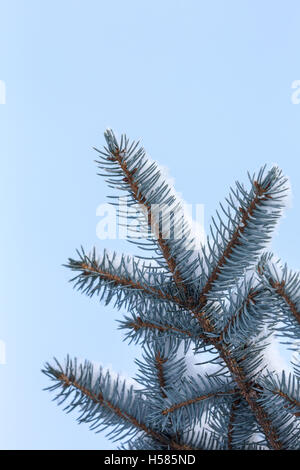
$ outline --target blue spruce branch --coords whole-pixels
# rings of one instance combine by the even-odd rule
[[[274,334],[299,340],[299,275],[290,272],[286,266],[278,270],[269,254],[263,253],[284,208],[289,183],[277,166],[267,172],[263,167],[257,175],[249,176],[250,189],[237,182],[227,200],[227,207],[221,204],[222,217],[218,211],[211,225],[210,236],[200,250],[196,247],[196,236],[173,189],[165,179],[157,164],[149,159],[144,149],[123,135],[119,142],[111,130],[106,130],[104,150],[97,150],[99,157],[97,163],[109,186],[125,194],[129,207],[143,209],[130,216],[135,222],[134,229],[145,236],[145,243],[128,236],[129,240],[150,254],[151,264],[146,256],[131,257],[104,252],[100,257],[95,250],[88,256],[82,248],[77,259],[70,258],[67,266],[76,273],[73,286],[90,296],[96,295],[107,304],[113,301],[117,308],[126,308],[129,314],[119,323],[127,339],[141,344],[144,351],[143,359],[137,362],[139,369],[134,388],[100,369],[96,374],[91,363],[79,364],[68,359],[64,366],[47,364],[44,372],[52,378],[59,402],[67,402],[67,410],[81,409],[80,421],[90,423],[93,429],[112,428],[111,437],[123,440],[122,449],[299,449],[300,388],[299,383],[300,368],[296,362],[294,375],[277,374],[266,360],[265,351]],[[205,356],[204,362],[195,363],[191,370],[187,358]],[[171,222],[171,230],[164,229],[166,221]]]

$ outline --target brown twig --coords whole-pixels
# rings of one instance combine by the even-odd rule
[[[167,396],[164,390],[166,383],[164,375],[163,365],[166,363],[167,359],[162,357],[159,351],[156,355],[155,358],[155,366],[157,370],[159,385],[160,383],[161,394],[163,398],[166,398]]]
[[[146,286],[140,283],[129,278],[124,277],[109,273],[110,272],[95,266],[84,263],[81,264],[82,271],[82,275],[87,276],[93,273],[97,274],[102,279],[106,281],[112,282],[116,287],[120,286],[135,290],[139,290],[148,295],[150,295],[163,300],[174,302],[182,306],[182,302],[176,297],[172,296],[157,289],[149,285]]]
[[[169,325],[157,325],[151,322],[145,321],[142,320],[141,317],[137,317],[137,321],[135,322],[131,322],[129,326],[130,326],[136,331],[137,331],[142,328],[144,328],[155,329],[161,332],[173,331],[190,337],[193,335],[187,330],[183,330]]]
[[[229,395],[237,392],[237,390],[236,389],[232,389],[225,392],[214,392],[191,399],[175,404],[168,408],[164,409],[161,413],[165,415],[172,413],[177,410],[183,407],[189,406],[195,403],[197,403],[213,397],[217,397],[227,395]]]

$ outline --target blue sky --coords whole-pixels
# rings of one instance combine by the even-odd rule
[[[273,241],[273,250],[294,268],[299,267],[300,151],[300,105],[292,104],[292,83],[300,78],[299,50],[300,46],[300,5],[298,1],[258,0],[199,1],[195,0],[134,1],[70,0],[58,1],[2,0],[0,7],[0,79],[6,83],[6,105],[0,105],[0,148],[2,163],[1,180],[2,246],[0,338],[6,345],[7,364],[0,366],[1,397],[0,404],[0,447],[7,449],[107,449],[116,447],[102,435],[95,435],[84,425],[77,426],[74,415],[65,415],[42,390],[49,382],[39,371],[45,361],[55,356],[62,359],[67,353],[113,366],[117,372],[135,373],[134,357],[140,352],[136,346],[126,344],[115,320],[123,314],[74,292],[68,281],[70,274],[61,265],[82,245],[132,252],[132,247],[121,240],[100,241],[96,235],[96,209],[111,192],[97,175],[92,147],[103,145],[103,130],[109,126],[118,133],[125,132],[132,138],[141,138],[150,155],[168,168],[176,183],[176,188],[188,203],[205,205],[205,226],[219,201],[227,195],[229,187],[236,179],[246,181],[246,170],[255,171],[262,165],[276,162],[291,179],[293,191],[292,207],[288,210]]]

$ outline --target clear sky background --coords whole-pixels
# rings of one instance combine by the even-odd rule
[[[292,206],[281,223],[273,243],[274,251],[295,269],[299,269],[300,151],[300,105],[292,104],[292,83],[300,78],[300,3],[296,0],[218,0],[213,1],[191,0],[109,0],[50,0],[0,0],[0,79],[6,82],[6,105],[0,105],[1,205],[1,278],[0,339],[6,343],[6,365],[0,365],[0,447],[6,449],[112,449],[117,447],[102,435],[93,434],[86,425],[77,426],[74,414],[67,415],[52,402],[49,393],[41,391],[49,382],[40,372],[44,362],[55,356],[62,359],[68,354],[111,364],[117,372],[135,373],[134,357],[140,352],[136,346],[126,344],[115,320],[122,317],[122,313],[101,305],[97,299],[90,299],[73,290],[68,281],[71,273],[61,266],[81,244],[88,248],[94,246],[132,252],[132,247],[123,241],[100,241],[96,235],[96,209],[110,193],[103,180],[96,176],[95,153],[90,147],[104,144],[103,131],[108,126],[133,138],[141,138],[150,155],[168,168],[176,183],[176,188],[188,203],[205,205],[205,227],[218,204],[227,195],[229,187],[236,179],[247,182],[246,171],[256,171],[261,165],[276,162],[291,179],[293,194]]]

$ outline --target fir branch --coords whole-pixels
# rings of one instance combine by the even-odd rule
[[[264,178],[264,168],[259,173],[256,180],[254,175],[250,180],[252,185],[250,192],[246,191],[242,186],[237,183],[237,192],[232,190],[235,199],[241,204],[238,208],[232,196],[228,202],[236,214],[234,218],[221,206],[231,225],[227,227],[222,221],[217,212],[222,228],[218,228],[217,223],[213,220],[217,232],[217,236],[211,231],[214,244],[212,248],[208,239],[208,247],[211,258],[211,261],[204,252],[204,258],[210,273],[199,295],[199,307],[203,308],[212,292],[224,289],[233,279],[242,275],[244,270],[256,262],[262,249],[270,237],[269,233],[274,227],[284,205],[284,199],[287,192],[286,178],[284,178],[278,168],[274,167]]]
[[[183,310],[176,305],[172,306],[166,304],[158,305],[153,302],[147,306],[142,303],[136,305],[130,312],[131,316],[125,316],[125,319],[119,321],[121,329],[125,329],[127,338],[131,341],[141,344],[148,344],[154,341],[165,342],[171,341],[178,346],[182,343],[186,348],[193,342],[195,347],[200,347],[201,343],[207,343],[207,339],[198,321],[194,318],[192,318],[190,312]]]
[[[300,390],[300,384],[296,377],[291,374],[286,375],[284,370],[281,375],[270,372],[267,375],[259,377],[258,381],[255,385],[256,390],[258,390],[260,394],[259,402],[261,403],[273,422],[277,422],[277,433],[284,449],[298,449],[299,444],[300,422],[299,418]]]
[[[235,248],[241,244],[241,238],[246,229],[251,217],[253,217],[254,211],[258,208],[262,201],[271,196],[267,195],[265,198],[261,198],[262,195],[266,194],[268,190],[268,186],[265,188],[256,181],[255,180],[254,185],[256,189],[256,192],[246,211],[243,207],[238,208],[242,215],[239,225],[235,229],[233,233],[215,267],[209,277],[203,289],[200,298],[202,308],[206,304],[207,300],[207,295],[211,289],[214,283],[218,278],[221,273],[221,268],[225,265],[232,254]]]
[[[116,267],[116,253],[110,255],[104,250],[101,258],[98,258],[95,249],[89,257],[82,248],[81,252],[77,251],[78,256],[77,260],[70,258],[66,267],[78,273],[76,277],[72,278],[69,282],[74,282],[74,287],[90,296],[102,294],[100,299],[105,298],[107,304],[115,294],[117,298],[117,305],[120,309],[124,302],[132,305],[136,305],[139,299],[153,299],[156,301],[175,303],[182,308],[182,304],[177,296],[172,286],[171,280],[169,275],[159,269],[146,267],[138,260],[132,257],[121,255],[119,265]]]
[[[162,415],[167,415],[173,413],[177,410],[184,407],[187,407],[194,404],[211,398],[215,398],[225,396],[238,393],[236,389],[232,389],[224,392],[221,391],[217,392],[213,392],[183,401],[175,404],[170,407],[163,410],[161,412]]]
[[[177,356],[177,348],[165,342],[166,343],[154,343],[147,346],[144,350],[142,361],[136,360],[139,370],[136,380],[143,386],[142,393],[154,402],[157,396],[159,400],[166,398],[167,391],[175,385],[179,387],[183,376],[186,374],[186,365],[183,357],[179,358]]]
[[[272,448],[276,449],[280,449],[282,446],[278,438],[277,433],[268,415],[259,402],[260,394],[253,389],[252,385],[244,371],[240,363],[242,361],[237,361],[232,354],[220,339],[213,325],[207,316],[205,310],[194,309],[187,306],[186,307],[197,320],[203,330],[202,339],[204,343],[212,345],[217,351],[231,373],[238,386],[240,394],[247,402],[264,432],[268,441]],[[155,324],[147,324],[148,328],[156,329],[162,332],[167,330],[162,327],[155,328]]]
[[[226,349],[219,344],[215,344],[216,349],[219,351],[221,357],[227,366],[238,386],[242,397],[246,400],[249,406],[254,414],[266,437],[269,443],[274,450],[279,450],[282,448],[282,444],[279,439],[276,429],[270,417],[259,401],[260,397],[259,393],[253,389],[251,382],[247,378],[245,373],[239,364]]]
[[[259,390],[263,394],[267,394],[269,393],[274,396],[280,398],[284,408],[291,412],[295,417],[300,417],[300,382],[290,373],[287,378],[285,372],[286,371],[282,371],[281,377],[277,374],[272,374],[270,373],[265,377],[255,384],[255,388]]]
[[[132,321],[129,325],[131,327],[136,331],[137,331],[142,328],[147,328],[157,330],[161,332],[165,332],[172,331],[179,333],[184,336],[186,335],[190,338],[192,337],[192,333],[188,331],[182,330],[178,328],[168,325],[156,325],[156,324],[145,321],[142,320],[141,317],[137,317],[136,321]]]
[[[73,365],[68,358],[67,362],[66,371],[58,364],[58,368],[54,368],[50,365],[46,363],[46,369],[42,371],[57,383],[49,389],[56,389],[59,384],[62,389],[64,396],[63,402],[74,390],[76,393],[76,402],[82,403],[83,412],[79,422],[84,422],[95,421],[95,407],[98,412],[104,421],[106,426],[111,425],[119,426],[122,421],[124,429],[128,429],[128,424],[134,431],[134,436],[140,431],[167,448],[175,450],[193,450],[189,447],[181,444],[154,429],[140,418],[145,414],[145,405],[141,407],[142,402],[141,397],[133,399],[132,391],[129,392],[129,402],[127,406],[133,410],[135,406],[135,413],[127,411],[114,403],[113,394],[105,390],[109,385],[109,375],[102,381],[100,376],[97,382],[97,386],[92,386],[93,368],[91,364],[86,362],[84,367],[81,366],[78,373],[76,362]],[[71,411],[74,407],[74,400],[68,407]],[[118,382],[114,387],[115,392],[118,388]],[[114,417],[107,420],[107,415],[111,415]],[[121,393],[125,394],[124,384]],[[81,398],[78,402],[78,391]],[[127,402],[123,400],[123,408]],[[103,414],[100,409],[105,409]],[[136,397],[138,392],[135,392]],[[91,402],[93,406],[91,409]],[[93,428],[96,427],[94,423]]]
[[[131,191],[133,198],[146,209],[149,228],[153,230],[162,253],[167,263],[169,270],[173,273],[175,282],[179,288],[183,288],[183,280],[180,273],[176,272],[176,264],[175,260],[171,255],[167,240],[163,238],[162,233],[157,223],[152,220],[152,216],[151,207],[146,198],[143,194],[134,176],[136,172],[136,167],[130,171],[124,158],[124,152],[127,150],[117,147],[111,152],[113,156],[109,157],[110,161],[118,162],[124,174],[124,182],[127,183]]]
[[[84,262],[77,262],[71,259],[68,266],[69,267],[74,270],[81,270],[81,275],[86,277],[91,275],[95,275],[101,280],[111,283],[114,287],[119,288],[123,288],[135,290],[140,291],[145,295],[149,295],[161,300],[173,301],[179,303],[179,299],[174,298],[169,294],[163,292],[150,285],[144,285],[139,282],[135,281],[128,276],[126,277],[119,276],[99,267],[96,265],[92,266]]]
[[[188,290],[184,280],[185,277],[181,271],[179,265],[183,262],[179,258],[179,250],[183,251],[181,257],[186,259],[187,255],[186,250],[182,250],[183,242],[175,243],[171,244],[171,238],[166,238],[163,234],[159,221],[153,216],[152,205],[156,204],[166,204],[170,209],[173,205],[173,215],[182,211],[180,205],[174,205],[174,198],[169,195],[170,189],[167,184],[162,184],[162,188],[156,194],[155,200],[152,193],[146,194],[143,189],[147,183],[150,187],[159,180],[161,176],[160,172],[155,163],[152,163],[149,170],[145,167],[147,160],[143,147],[137,150],[138,143],[133,142],[129,147],[129,142],[126,136],[122,136],[119,144],[112,130],[106,130],[105,135],[108,147],[105,152],[94,149],[108,162],[116,163],[123,174],[122,181],[118,182],[115,178],[112,182],[121,188],[127,188],[133,200],[139,207],[143,207],[146,220],[148,227],[148,231],[152,233],[168,269],[172,274],[176,285],[179,291],[186,297],[188,296]],[[187,238],[189,231],[186,220],[181,226]],[[108,171],[110,170],[103,162],[97,161],[100,167]],[[191,247],[194,240],[190,240]],[[190,267],[194,263],[189,263]]]
[[[225,336],[230,329],[239,321],[245,310],[245,308],[248,308],[251,304],[255,304],[255,298],[259,295],[261,291],[257,289],[251,288],[248,293],[248,294],[244,300],[242,305],[239,310],[235,312],[224,327],[220,335],[220,342],[222,342],[223,341]]]
[[[235,427],[234,425],[236,417],[236,413],[239,405],[241,401],[241,397],[239,397],[232,401],[229,418],[228,429],[228,450],[232,450],[233,448],[233,434]]]
[[[288,181],[275,166],[265,176],[264,169],[250,178],[251,188],[247,192],[239,182],[227,200],[228,210],[221,207],[226,217],[227,223],[218,214],[219,224],[213,219],[214,228],[201,256],[193,251],[194,246],[191,233],[181,207],[172,194],[172,188],[164,180],[156,163],[150,163],[143,148],[122,136],[119,144],[111,130],[105,133],[107,145],[97,164],[110,176],[107,180],[110,186],[127,192],[130,207],[143,207],[144,222],[147,229],[146,241],[157,255],[154,266],[121,256],[118,261],[104,252],[102,259],[79,253],[79,260],[70,259],[68,267],[77,272],[74,285],[89,295],[99,294],[108,304],[113,297],[118,308],[125,304],[131,316],[121,322],[121,328],[126,328],[128,339],[143,343],[144,350],[143,361],[136,361],[140,370],[136,380],[144,387],[137,390],[111,378],[109,373],[95,376],[90,362],[77,368],[76,363],[68,360],[66,366],[48,367],[43,371],[56,382],[51,389],[59,389],[58,400],[62,402],[72,395],[73,399],[66,407],[69,412],[79,406],[82,412],[80,421],[90,423],[94,429],[112,426],[115,437],[127,436],[129,448],[180,449],[205,448],[256,449],[269,447],[276,450],[296,448],[299,442],[300,391],[297,377],[298,367],[295,363],[296,376],[287,378],[266,372],[263,360],[267,334],[264,328],[270,325],[294,337],[299,338],[300,312],[300,276],[287,271],[286,266],[279,275],[271,265],[269,257],[263,256],[256,275],[252,272],[282,212]],[[195,353],[206,352],[213,354],[214,359],[205,361],[219,368],[212,373],[202,376],[190,371],[185,356],[191,345]],[[162,227],[161,213],[152,207],[164,203],[171,212],[174,220],[173,229],[182,225],[184,236],[180,241],[169,238]],[[278,326],[278,318],[284,322],[284,327]]]
[[[221,447],[225,450],[269,450],[270,448],[260,427],[256,420],[255,416],[246,401],[242,397],[233,397],[227,409],[223,407],[216,410],[210,418],[209,423],[219,440],[223,443]]]
[[[253,389],[252,381],[247,375],[242,365],[243,360],[247,358],[247,356],[242,355],[239,353],[239,349],[233,353],[225,342],[220,340],[220,338],[214,326],[206,314],[205,310],[200,310],[201,306],[196,309],[191,309],[192,314],[199,322],[203,330],[203,334],[207,336],[207,340],[216,350],[230,372],[238,387],[241,397],[245,399],[255,416],[257,421],[261,427],[271,448],[278,450],[282,448],[282,444],[279,439],[277,431],[269,415],[260,402],[260,395],[258,391]],[[251,359],[251,356],[248,351],[248,363]],[[242,344],[242,349],[245,349]]]
[[[272,391],[273,394],[278,396],[284,399],[287,403],[287,404],[283,406],[288,409],[293,409],[295,408],[299,410],[299,411],[291,411],[294,416],[299,417],[300,417],[300,404],[300,400],[298,400],[289,396],[285,393],[279,389],[277,390]]]
[[[207,337],[201,334],[198,325],[195,332],[187,323],[185,318],[184,322],[180,321],[180,317],[175,315],[168,315],[168,319],[161,319],[158,314],[152,315],[146,315],[132,314],[131,318],[126,315],[124,320],[119,320],[119,328],[125,330],[126,339],[128,339],[130,343],[133,342],[143,346],[154,343],[161,344],[168,343],[170,346],[178,348],[182,344],[185,351],[194,343],[194,347],[199,347],[201,341],[207,343]]]
[[[259,402],[260,396],[258,391],[254,390],[251,382],[247,377],[241,365],[227,347],[221,343],[219,341],[214,329],[210,323],[207,324],[207,320],[203,315],[198,315],[198,319],[205,333],[209,333],[207,338],[210,343],[217,351],[227,367],[238,387],[240,394],[246,401],[254,414],[266,437],[270,445],[273,449],[278,450],[282,448],[282,445],[278,437],[277,432],[268,414]]]
[[[297,348],[297,343],[299,342],[300,328],[300,277],[299,273],[288,270],[286,263],[282,266],[280,260],[274,260],[274,256],[270,253],[266,253],[261,259],[257,268],[258,273],[264,286],[272,292],[274,298],[272,302],[273,306],[270,310],[268,323],[277,336],[281,336],[285,338],[285,343],[287,338],[291,338],[294,340],[293,349]],[[281,324],[279,325],[279,319]]]
[[[63,385],[63,387],[74,387],[74,389],[78,390],[84,395],[91,399],[95,403],[108,408],[119,418],[125,421],[127,421],[135,427],[139,429],[152,438],[160,442],[165,445],[169,445],[168,440],[158,433],[154,431],[143,423],[139,422],[135,417],[123,411],[118,407],[109,401],[104,399],[102,393],[95,394],[85,387],[81,386],[77,381],[73,379],[69,379],[65,374],[61,374],[56,377]]]
[[[300,326],[300,312],[297,308],[296,303],[292,301],[292,300],[285,290],[285,281],[277,282],[273,279],[269,277],[269,281],[270,285],[275,291],[286,303],[289,307],[292,314],[294,318],[299,324]]]
[[[232,382],[228,380],[222,380],[218,377],[203,377],[200,375],[195,376],[185,375],[181,380],[177,380],[175,384],[171,384],[165,391],[166,395],[165,399],[156,398],[151,419],[153,423],[163,420],[163,426],[171,426],[174,433],[190,427],[191,425],[195,425],[199,422],[206,422],[210,411],[221,406],[227,406],[233,394],[237,393]]]
[[[213,321],[215,328],[219,333],[219,341],[222,343],[239,347],[246,343],[249,343],[250,339],[256,337],[262,333],[266,336],[270,334],[266,332],[265,325],[265,320],[267,320],[269,315],[270,306],[273,302],[273,297],[270,292],[258,279],[252,277],[239,283],[232,289],[228,289],[228,294],[220,296],[220,311],[216,311],[212,308],[206,308],[206,312],[209,314]]]

